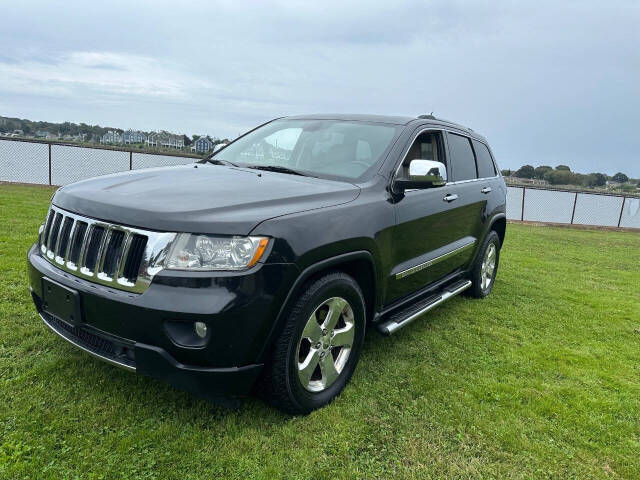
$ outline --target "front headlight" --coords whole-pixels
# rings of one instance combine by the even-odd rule
[[[165,268],[180,270],[240,270],[248,268],[256,264],[265,252],[268,242],[268,238],[251,236],[247,237],[219,237],[207,235],[180,233],[176,237],[169,253],[164,263]]]

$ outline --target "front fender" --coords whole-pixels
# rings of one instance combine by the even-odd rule
[[[379,280],[379,270],[376,268],[373,255],[368,251],[364,250],[360,250],[339,255],[325,259],[310,265],[301,272],[292,285],[280,309],[262,349],[259,356],[260,362],[265,361],[273,343],[284,326],[288,313],[303,290],[305,283],[315,275],[320,274],[321,272],[339,269],[341,265],[345,265],[356,260],[360,260],[369,263],[372,269],[374,281],[373,289],[375,293],[375,307],[376,311],[380,306],[377,301],[380,297],[381,282]]]

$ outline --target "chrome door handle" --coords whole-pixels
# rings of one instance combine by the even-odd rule
[[[460,197],[456,194],[447,194],[443,199],[443,201],[450,203],[454,201]]]
[[[486,194],[490,193],[492,191],[491,187],[484,187],[481,191],[481,193]]]

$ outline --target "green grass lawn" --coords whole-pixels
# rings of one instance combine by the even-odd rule
[[[509,225],[494,294],[482,301],[459,297],[433,311],[388,339],[370,331],[360,363],[349,386],[332,405],[305,417],[288,417],[251,398],[236,412],[217,407],[155,381],[103,364],[65,343],[42,325],[31,303],[25,272],[25,255],[46,212],[51,188],[0,185],[0,478],[174,478],[178,479],[221,478],[332,478],[640,478],[640,234]]]

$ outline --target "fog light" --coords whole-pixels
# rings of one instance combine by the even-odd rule
[[[205,323],[201,322],[195,322],[194,327],[196,334],[201,338],[202,338],[206,337],[207,333],[207,326]]]

